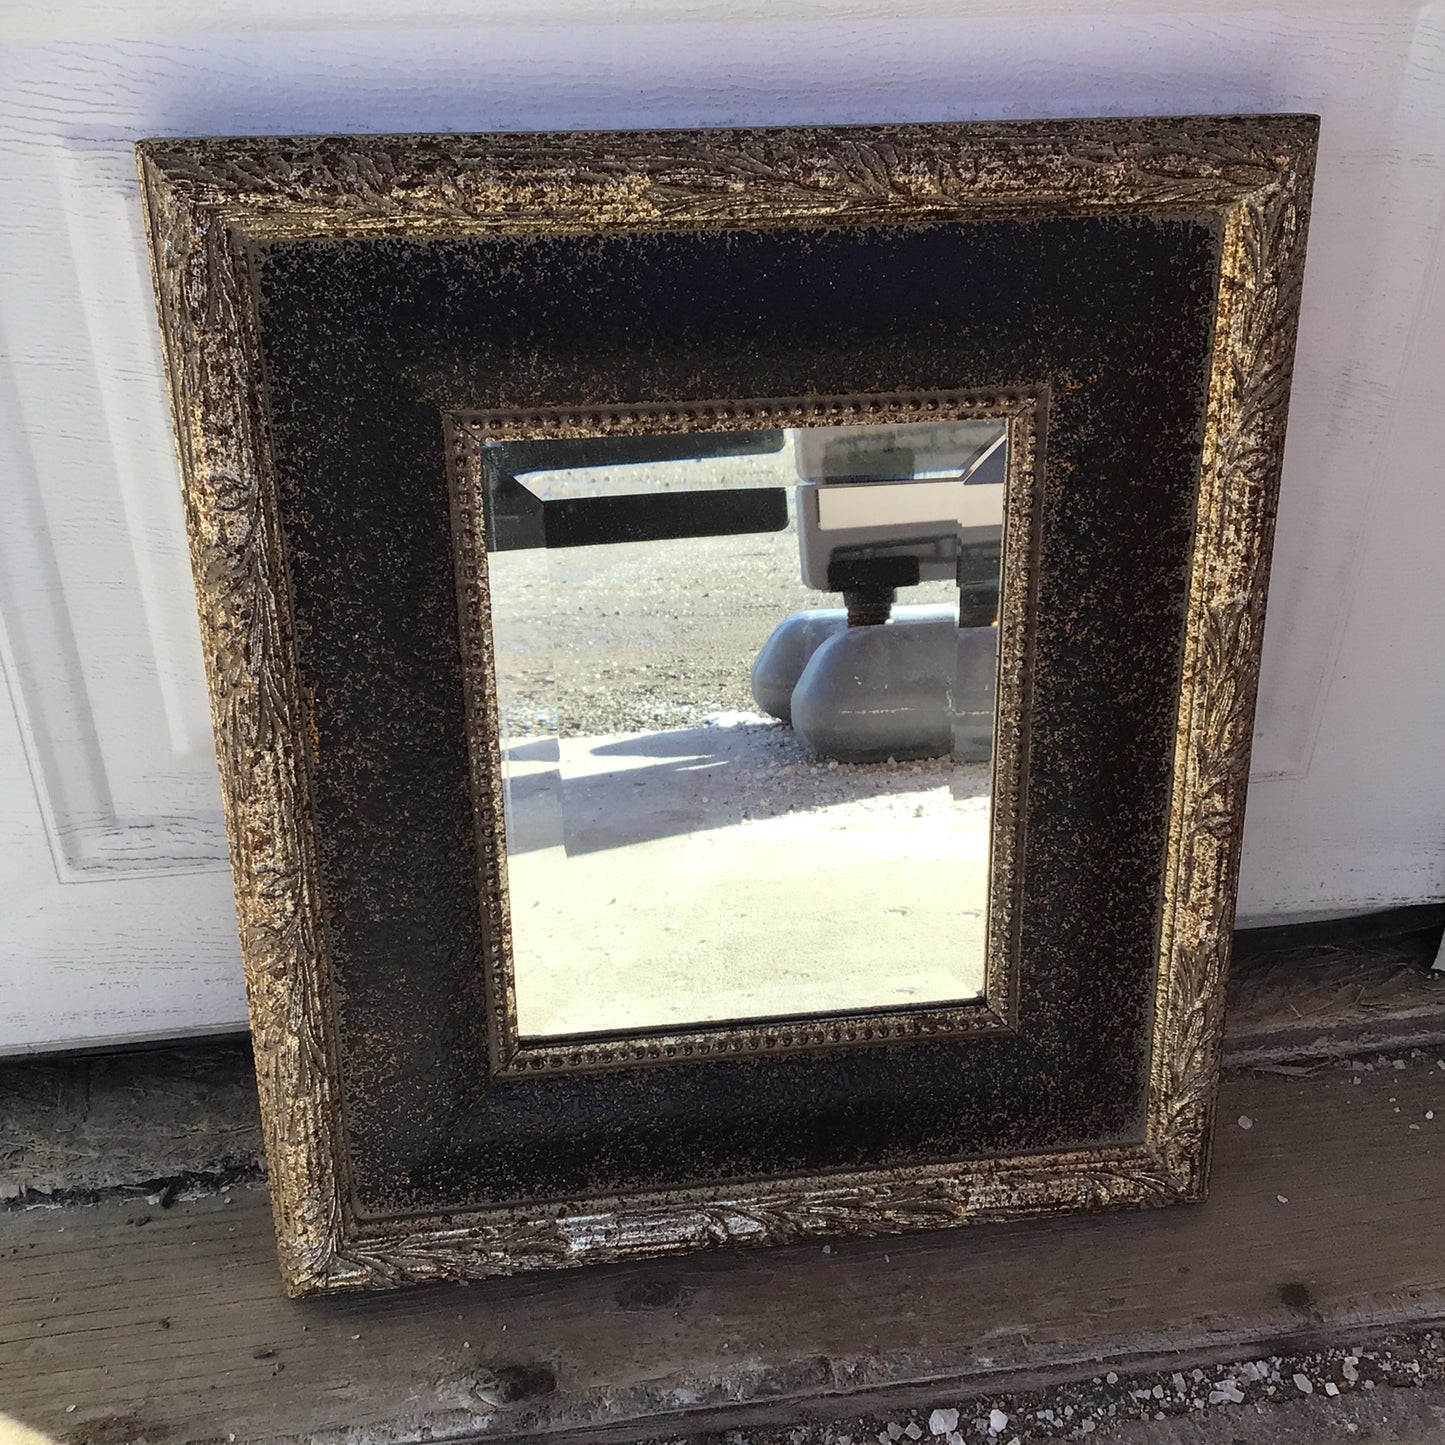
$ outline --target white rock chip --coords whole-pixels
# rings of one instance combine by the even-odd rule
[[[1297,1372],[1293,1376],[1293,1383],[1299,1392],[1306,1395],[1312,1395],[1314,1387],[1308,1377],[1302,1373]]]
[[[990,1411],[988,1428],[990,1435],[999,1435],[1008,1425],[1008,1416],[1002,1410],[995,1408]]]
[[[946,1435],[956,1430],[958,1424],[959,1414],[957,1409],[949,1409],[937,1408],[932,1411],[929,1420],[929,1430],[934,1435]]]

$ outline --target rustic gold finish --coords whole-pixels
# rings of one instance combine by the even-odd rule
[[[821,130],[580,135],[148,141],[138,146],[224,792],[283,1277],[292,1294],[568,1265],[716,1245],[883,1232],[1069,1209],[1199,1198],[1205,1184],[1274,502],[1281,460],[1316,130],[1310,117],[1207,117]],[[376,1223],[358,1217],[352,1201],[310,798],[311,724],[292,658],[293,623],[268,447],[247,247],[276,238],[442,238],[516,234],[816,226],[1134,214],[1214,217],[1224,236],[1177,731],[1146,1131],[1144,1143],[484,1210]],[[994,903],[1006,931],[1025,801],[1002,786],[995,799]],[[1024,642],[1007,622],[999,724],[1003,758],[1017,758],[1016,732],[1028,703]],[[1011,511],[1008,583],[1021,598],[1029,562]],[[1007,1021],[1007,976],[991,972],[988,1012]],[[1031,401],[1007,409],[1018,443],[1035,434]],[[507,1067],[553,1067],[555,1058],[506,1054]],[[456,422],[452,433],[463,461],[474,421]],[[991,928],[990,970],[1007,952]],[[1013,481],[1033,466],[1021,445]]]

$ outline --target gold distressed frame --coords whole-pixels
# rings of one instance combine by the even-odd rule
[[[1046,423],[1047,385],[1032,393],[980,395],[943,393],[906,396],[747,400],[665,408],[613,407],[574,412],[461,414],[447,419],[470,758],[483,908],[490,922],[486,987],[491,1064],[498,1075],[597,1069],[720,1055],[772,1054],[900,1039],[956,1037],[1008,1029],[1015,1024],[1018,958],[1018,867],[1024,818],[1022,732],[1016,723],[1027,710],[1029,626],[1034,600],[1041,483],[1041,439]],[[486,441],[671,431],[700,432],[766,427],[863,425],[964,417],[1003,420],[1009,429],[990,845],[984,994],[981,1000],[786,1019],[758,1018],[685,1030],[569,1040],[521,1039],[517,1026],[488,578],[481,494],[481,445]]]
[[[718,1245],[897,1230],[1106,1205],[1154,1204],[1200,1197],[1205,1189],[1269,553],[1291,373],[1317,124],[1311,116],[1121,119],[859,129],[576,135],[147,141],[138,148],[228,825],[283,1281],[293,1294],[569,1265]],[[1223,234],[1175,749],[1145,1137],[1137,1144],[376,1221],[359,1218],[352,1198],[308,787],[307,708],[295,675],[285,564],[270,467],[248,246],[278,238],[459,236],[1036,218],[1128,214],[1213,215]]]

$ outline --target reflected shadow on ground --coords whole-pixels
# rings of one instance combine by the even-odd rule
[[[505,745],[508,854],[562,846],[568,854],[585,854],[763,820],[949,788],[955,801],[988,796],[991,769],[986,765],[957,765],[947,758],[876,764],[842,764],[817,759],[783,723],[751,721],[601,738],[527,739]]]

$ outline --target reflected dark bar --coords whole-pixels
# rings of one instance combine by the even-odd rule
[[[786,445],[786,433],[778,428],[752,432],[696,433],[527,440],[486,445],[482,454],[488,551],[617,544],[782,531],[788,526],[786,488],[755,488],[542,499],[523,478],[529,473],[776,453]]]
[[[547,548],[559,548],[783,531],[788,525],[787,490],[781,487],[651,494],[631,494],[546,500],[542,505],[543,532]]]

